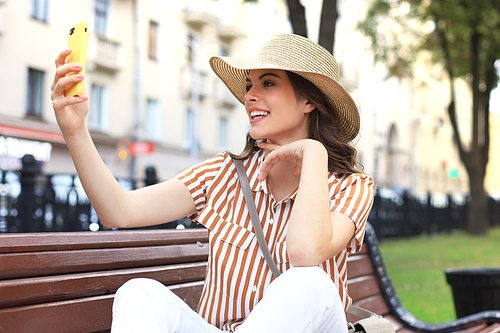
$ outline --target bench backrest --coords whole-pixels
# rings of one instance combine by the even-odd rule
[[[114,294],[119,286],[132,278],[145,277],[156,279],[169,287],[195,309],[201,294],[208,255],[208,235],[205,229],[186,230],[161,230],[139,231],[20,234],[0,235],[0,332],[108,332],[111,324],[111,311]],[[370,246],[364,246],[363,251],[348,258],[348,279],[349,293],[356,304],[383,315],[389,315],[389,310],[381,293],[369,253]],[[358,320],[348,314],[348,320]],[[393,324],[398,325],[397,319]]]
[[[111,310],[114,294],[119,286],[132,278],[141,277],[153,278],[169,286],[192,307],[196,307],[202,289],[208,255],[208,238],[206,230],[200,229],[191,230],[165,230],[139,231],[26,234],[8,234],[0,236],[0,332],[101,332],[109,331],[111,320]]]

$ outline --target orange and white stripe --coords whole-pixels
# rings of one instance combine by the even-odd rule
[[[204,289],[201,298],[198,311],[208,322],[226,331],[234,331],[263,296],[267,287],[274,279],[259,248],[246,206],[234,163],[227,153],[222,152],[212,158],[185,171],[176,177],[188,187],[196,206],[196,211],[190,218],[209,228],[210,252]],[[362,174],[340,175],[330,172],[328,178],[331,201],[331,211],[338,211],[350,217],[354,222],[356,227],[355,236],[343,251],[320,265],[332,278],[338,289],[346,310],[352,301],[347,294],[347,278],[346,265],[348,254],[360,251],[364,235],[365,225],[373,200],[373,182],[370,176]],[[257,178],[264,155],[262,149],[249,157],[244,163],[259,215],[263,231],[272,256],[282,272],[290,268],[286,247],[286,240],[287,227],[296,195],[296,191],[277,203],[270,192],[266,181],[258,181]]]

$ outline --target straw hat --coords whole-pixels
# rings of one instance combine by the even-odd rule
[[[340,136],[348,141],[353,140],[359,132],[360,122],[357,106],[349,94],[338,81],[340,74],[339,66],[332,54],[319,45],[304,37],[291,34],[275,35],[253,59],[247,60],[230,57],[213,56],[210,60],[210,65],[218,77],[222,80],[237,99],[244,104],[244,97],[246,93],[246,82],[248,70],[257,69],[277,69],[291,71],[309,80],[323,92],[334,108],[334,117]]]

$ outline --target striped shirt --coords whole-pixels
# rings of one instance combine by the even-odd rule
[[[274,278],[259,247],[246,206],[234,163],[227,153],[223,152],[185,171],[177,176],[187,187],[194,199],[196,210],[190,218],[204,225],[209,231],[210,252],[204,288],[197,311],[210,323],[224,331],[234,331],[244,320],[263,296],[267,287]],[[330,172],[328,177],[331,201],[331,211],[337,211],[349,216],[355,225],[355,234],[344,250],[320,265],[331,277],[338,289],[346,310],[352,301],[347,294],[347,276],[346,265],[348,254],[361,250],[366,221],[373,202],[373,182],[370,176],[362,174],[340,175]],[[264,151],[260,150],[243,161],[249,180],[264,234],[272,256],[281,272],[290,268],[286,244],[287,227],[297,190],[277,203],[270,192],[268,182],[256,180],[264,157]]]

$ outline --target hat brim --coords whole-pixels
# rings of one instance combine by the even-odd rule
[[[292,68],[285,68],[279,65],[255,60],[247,60],[238,58],[214,56],[210,60],[210,65],[217,76],[223,81],[234,96],[243,104],[245,103],[244,98],[246,91],[246,82],[249,70],[258,69],[275,69],[293,72],[305,78],[318,87],[328,99],[334,110],[334,116],[340,136],[347,141],[351,141],[356,137],[359,132],[360,124],[359,113],[356,104],[352,98],[342,85],[332,78],[326,75],[314,72],[310,72]]]

